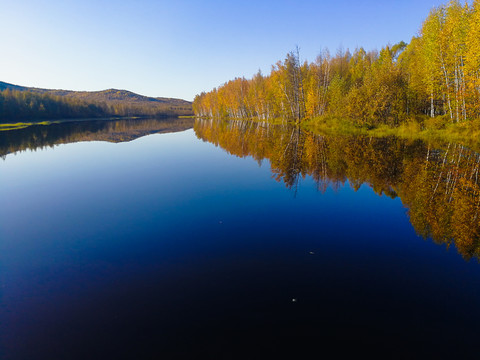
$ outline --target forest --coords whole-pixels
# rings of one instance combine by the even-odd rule
[[[42,119],[82,118],[104,117],[109,115],[104,107],[82,101],[44,94],[38,94],[31,92],[6,89],[0,92],[0,122],[10,122],[23,120]]]
[[[168,117],[193,114],[190,102],[179,99],[145,97],[128,91],[112,89],[95,92],[77,92],[73,91],[30,88],[0,82],[0,123],[12,123],[20,121],[28,121],[82,118],[127,117]]]
[[[195,97],[193,107],[197,116],[206,117],[238,119],[254,119],[265,121],[313,122],[346,120],[349,124],[370,129],[380,126],[396,127],[408,123],[415,123],[421,128],[440,128],[453,124],[475,124],[480,127],[480,0],[474,0],[471,5],[454,0],[443,6],[433,8],[421,26],[419,33],[407,44],[403,42],[383,47],[380,51],[359,48],[352,52],[340,50],[332,56],[326,49],[312,62],[301,62],[298,48],[273,66],[269,75],[263,75],[260,71],[250,79],[236,78],[209,92],[204,92]]]

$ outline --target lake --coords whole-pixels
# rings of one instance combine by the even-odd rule
[[[208,120],[169,119],[71,122],[0,132],[0,358],[5,359],[189,359],[312,358],[366,355],[388,358],[463,357],[478,355],[480,330],[479,153],[460,145],[385,138],[314,135],[289,126],[237,121],[219,122]]]

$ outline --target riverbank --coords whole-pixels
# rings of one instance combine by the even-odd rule
[[[380,125],[376,127],[359,126],[346,119],[341,119],[330,117],[307,119],[301,123],[302,128],[310,132],[331,135],[364,135],[376,137],[395,136],[408,139],[420,139],[426,141],[436,141],[460,143],[474,149],[480,149],[480,119],[459,123],[450,123],[443,117],[434,118],[424,117],[419,117],[406,122],[396,127],[392,127],[387,125]]]

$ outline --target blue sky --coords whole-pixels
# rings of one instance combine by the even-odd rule
[[[202,91],[207,91],[237,76],[250,77],[260,69],[265,74],[270,73],[271,65],[284,58],[298,44],[302,60],[313,61],[322,48],[328,47],[333,54],[340,47],[352,49],[361,45],[368,50],[377,48],[403,40],[407,42],[416,34],[430,9],[446,2],[438,0],[375,1],[371,0],[301,1],[219,1],[215,0],[127,1],[88,0],[76,1],[0,0],[0,80],[21,85],[48,88],[79,90],[101,90],[109,88],[127,89],[148,96],[178,97],[189,100]]]

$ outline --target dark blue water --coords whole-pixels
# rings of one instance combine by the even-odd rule
[[[322,193],[310,176],[301,177],[295,191],[274,180],[266,158],[261,166],[251,157],[239,158],[208,142],[199,140],[192,129],[183,132],[149,135],[126,143],[84,142],[57,145],[53,148],[9,154],[0,163],[0,328],[2,359],[150,359],[205,358],[218,359],[275,358],[287,355],[293,359],[366,354],[389,358],[462,357],[479,355],[480,267],[476,259],[465,260],[453,246],[438,245],[417,235],[400,197],[378,196],[367,183],[354,192],[348,179],[337,187],[330,186]]]

